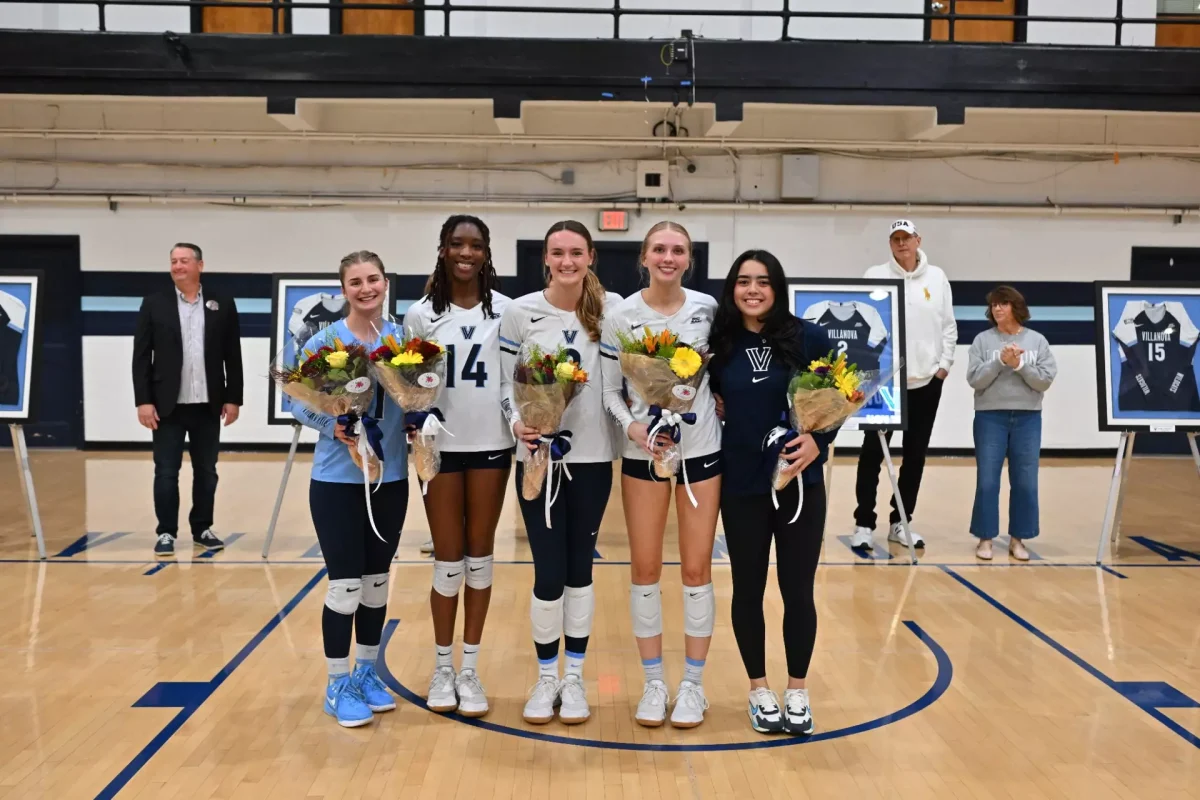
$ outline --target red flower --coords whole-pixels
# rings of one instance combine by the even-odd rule
[[[431,359],[441,353],[441,348],[436,344],[432,342],[418,340],[418,351],[426,360]]]
[[[370,357],[371,361],[376,362],[390,359],[392,355],[391,349],[386,345],[378,348],[370,353]]]

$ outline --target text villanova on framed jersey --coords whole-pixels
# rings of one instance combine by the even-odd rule
[[[31,271],[0,271],[0,420],[11,425],[34,421],[37,383],[35,373],[37,362],[35,357],[40,343],[39,311],[42,282],[42,272]]]
[[[789,278],[789,307],[795,315],[824,329],[835,356],[842,353],[862,371],[890,371],[896,357],[905,354],[903,285],[901,281],[857,279],[825,280]],[[888,384],[842,428],[849,430],[905,430],[907,421],[906,406],[906,371],[902,363]]]
[[[295,363],[297,342],[301,344],[326,327],[344,316],[345,301],[337,274],[329,275],[309,273],[275,273],[273,277],[272,306],[272,321],[270,347],[275,367]],[[273,381],[268,381],[268,425],[292,425],[297,423],[290,413],[291,407],[290,398],[278,391]],[[394,315],[397,280],[396,275],[389,275],[389,292],[384,305],[386,312]]]
[[[1096,293],[1098,410],[1100,430],[1167,432],[1200,429],[1200,365],[1196,356],[1200,331],[1200,284],[1125,282],[1097,282]]]

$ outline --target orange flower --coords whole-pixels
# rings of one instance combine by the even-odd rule
[[[645,347],[647,354],[652,355],[655,353],[657,346],[657,339],[647,326],[644,330],[643,346]]]
[[[588,375],[585,370],[580,369],[576,369],[572,378],[573,382],[586,382],[588,379]]]

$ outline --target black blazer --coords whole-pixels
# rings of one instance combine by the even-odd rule
[[[132,367],[135,405],[153,404],[160,418],[169,415],[175,408],[180,390],[183,348],[176,289],[145,297],[140,308],[134,340]],[[233,299],[204,291],[204,360],[210,407],[217,413],[224,404],[243,405],[243,382],[240,331],[237,310]],[[215,302],[216,311],[210,305]]]

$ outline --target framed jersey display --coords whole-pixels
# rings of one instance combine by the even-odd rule
[[[1200,338],[1200,284],[1124,282],[1100,282],[1096,283],[1097,371],[1099,423],[1100,430],[1162,432],[1200,430],[1200,362],[1197,358],[1197,345]]]
[[[0,420],[10,424],[30,422],[34,417],[36,354],[40,340],[39,317],[39,292],[42,281],[42,273],[34,271],[22,272],[0,272]]]
[[[890,373],[899,355],[901,366],[873,398],[843,427],[850,430],[905,430],[907,422],[906,403],[906,371],[902,361],[905,351],[903,286],[901,281],[858,279],[825,280],[788,278],[790,308],[795,315],[824,329],[835,356],[845,353],[849,363],[856,364],[860,371]]]
[[[342,318],[347,310],[337,274],[328,277],[309,273],[275,274],[273,278],[272,305],[272,321],[270,349],[275,367],[295,363],[297,346],[332,323]],[[292,425],[296,422],[291,413],[291,401],[287,395],[278,391],[274,381],[268,381],[268,425]],[[395,314],[395,293],[392,288],[397,285],[396,275],[389,275],[389,292],[383,305],[389,314]]]

